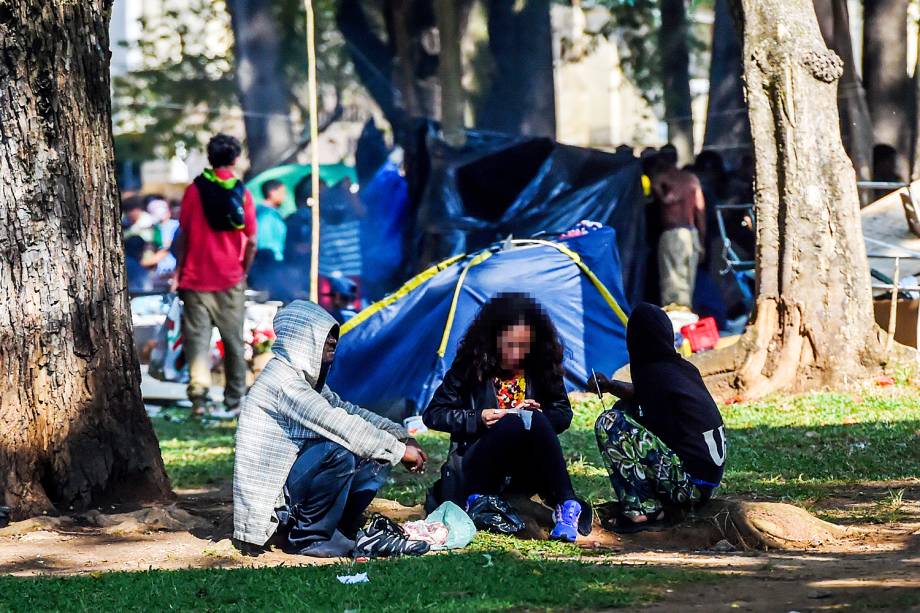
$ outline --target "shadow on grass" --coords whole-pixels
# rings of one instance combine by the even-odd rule
[[[631,606],[654,600],[668,588],[705,578],[701,572],[555,560],[523,560],[504,554],[462,553],[356,564],[321,566],[218,570],[155,571],[60,578],[0,578],[0,609],[27,612],[38,610],[148,610],[153,601],[174,610],[353,610],[398,611],[429,609],[444,611],[544,609],[592,609]],[[335,576],[367,572],[368,584],[342,585]]]

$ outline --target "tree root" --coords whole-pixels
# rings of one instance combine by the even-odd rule
[[[888,354],[883,351],[888,335],[878,327],[856,358],[841,365],[834,365],[836,356],[820,355],[805,321],[801,306],[781,299],[765,298],[758,303],[757,317],[738,342],[724,349],[694,355],[691,360],[699,369],[707,386],[717,401],[726,402],[733,400],[755,400],[776,392],[799,392],[826,387],[847,388],[884,371],[903,366],[916,370],[920,364],[920,352],[896,343]]]
[[[177,532],[201,530],[211,528],[210,522],[173,505],[148,507],[133,512],[107,515],[94,510],[79,515],[59,517],[40,516],[13,523],[0,531],[0,537],[14,537],[37,531],[76,531],[89,529],[113,536],[122,536],[162,531],[169,532]]]

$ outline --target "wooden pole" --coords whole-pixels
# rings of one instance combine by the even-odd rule
[[[306,19],[307,48],[308,64],[308,91],[310,119],[311,149],[312,227],[311,244],[310,279],[310,300],[318,304],[318,267],[320,247],[319,153],[318,130],[318,113],[315,41],[315,18],[313,9],[312,0],[304,0]]]

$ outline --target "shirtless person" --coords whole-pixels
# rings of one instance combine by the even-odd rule
[[[705,240],[705,202],[700,182],[694,174],[677,168],[672,159],[662,151],[657,162],[658,168],[652,183],[652,190],[660,204],[662,231],[658,248],[658,257],[662,306],[675,304],[691,308],[698,264],[702,255],[702,246]]]

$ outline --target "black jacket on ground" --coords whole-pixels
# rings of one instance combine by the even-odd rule
[[[497,408],[498,402],[492,380],[472,385],[466,382],[455,369],[451,367],[423,414],[423,421],[429,429],[450,433],[451,443],[448,458],[441,470],[441,478],[430,490],[426,506],[432,509],[442,502],[449,500],[463,507],[464,483],[462,460],[466,450],[487,430],[481,418],[482,410]],[[525,398],[536,400],[557,434],[564,432],[570,425],[573,414],[562,378],[548,382],[539,381],[525,373]]]
[[[695,479],[718,485],[722,477],[726,453],[726,443],[722,417],[697,368],[675,352],[673,328],[668,316],[658,307],[643,303],[636,307],[630,317],[627,329],[627,343],[630,359],[630,370],[635,392],[635,400],[641,409],[635,417],[638,422],[654,434],[678,456],[687,472]]]

